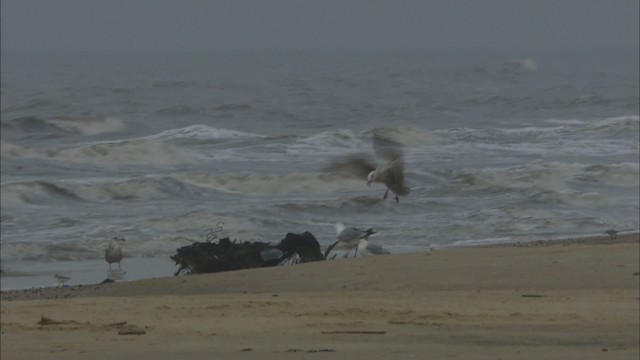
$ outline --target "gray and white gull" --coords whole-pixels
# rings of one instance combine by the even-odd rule
[[[337,237],[338,242],[341,247],[350,250],[355,248],[354,258],[357,254],[358,250],[358,246],[361,240],[367,240],[369,236],[375,233],[371,228],[364,230],[358,228],[345,226],[343,222],[337,222],[335,226]]]

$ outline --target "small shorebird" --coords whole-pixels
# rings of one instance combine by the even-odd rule
[[[122,251],[121,246],[126,240],[123,238],[113,237],[110,241],[108,246],[105,252],[105,259],[109,265],[109,269],[111,269],[111,263],[118,263],[119,270],[121,267]]]
[[[618,232],[616,230],[610,229],[611,230],[607,230],[605,233],[609,235],[611,241],[617,239]]]
[[[55,274],[54,277],[57,281],[59,287],[60,286],[66,284],[67,281],[70,280],[70,277],[59,274]]]
[[[375,233],[371,228],[364,230],[359,229],[354,227],[347,227],[341,222],[337,222],[335,226],[337,235],[338,243],[350,250],[355,248],[354,258],[357,255],[358,247],[361,239],[367,240],[369,236]]]

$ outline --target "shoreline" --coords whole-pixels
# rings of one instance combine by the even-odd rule
[[[434,250],[442,250],[462,248],[493,247],[514,247],[547,246],[560,244],[613,242],[630,241],[635,237],[640,236],[640,231],[625,231],[619,233],[617,239],[611,240],[608,235],[595,234],[580,236],[571,236],[540,240],[498,241],[461,241],[446,245],[430,246],[418,251],[391,253],[395,255],[428,252]],[[23,290],[28,291],[58,287],[52,275],[59,272],[54,270],[69,262],[59,262],[54,264],[52,272],[52,264],[47,264],[47,268],[42,267],[34,271],[29,272],[3,269],[0,275],[2,286],[0,293]],[[125,282],[168,277],[172,277],[177,268],[173,261],[168,257],[140,258],[133,257],[122,259],[125,266]],[[111,276],[108,272],[104,272],[105,267],[103,259],[93,259],[82,261],[76,261],[71,265],[77,268],[71,271],[63,271],[59,273],[72,277],[69,284],[63,287],[70,287],[98,285]]]
[[[607,358],[618,359],[637,358],[639,351],[640,236],[628,235],[612,240],[603,238],[585,243],[576,240],[523,246],[488,246],[439,249],[422,253],[398,254],[218,273],[152,279],[97,285],[2,292],[2,357],[68,359],[95,357],[106,359],[131,359],[157,357],[242,359],[331,358],[378,359],[412,357],[512,358],[525,359],[557,358],[570,359],[599,359],[606,353]]]

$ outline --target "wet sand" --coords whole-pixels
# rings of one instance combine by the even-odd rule
[[[638,235],[627,235],[612,241],[607,238],[521,244],[517,246],[492,246],[440,249],[429,252],[346,259],[292,266],[74,287],[2,292],[1,299],[1,358],[94,359],[398,359],[404,358],[525,359],[635,359],[639,357],[640,255]]]

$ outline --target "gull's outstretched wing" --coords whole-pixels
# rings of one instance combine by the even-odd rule
[[[398,195],[403,196],[407,195],[411,190],[404,184],[404,154],[403,145],[399,142],[395,140],[389,135],[390,129],[378,128],[373,131],[373,146],[377,157],[387,162],[383,165],[379,166],[374,177],[374,181],[383,183],[392,191]]]
[[[396,161],[403,162],[404,153],[402,144],[398,142],[391,138],[388,134],[388,129],[379,128],[373,131],[373,146],[376,156],[380,159],[384,160],[388,162]]]
[[[367,179],[368,174],[376,168],[373,162],[365,156],[361,155],[353,155],[342,158],[333,160],[328,166],[324,168],[324,172],[359,178],[363,179]]]

